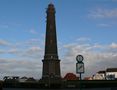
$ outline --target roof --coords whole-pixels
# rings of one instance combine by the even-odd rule
[[[27,81],[37,81],[32,77],[31,77],[26,80]]]
[[[104,71],[98,71],[97,73],[101,74],[107,72],[103,70]]]
[[[107,67],[106,72],[117,72],[117,68],[108,68]]]
[[[54,8],[54,4],[51,3],[47,6],[50,8]]]
[[[91,77],[84,77],[84,80],[91,80],[93,78]]]
[[[24,76],[25,77],[21,77],[21,79],[28,79],[28,78]]]
[[[78,80],[78,78],[75,74],[71,73],[67,73],[64,78],[66,80]]]

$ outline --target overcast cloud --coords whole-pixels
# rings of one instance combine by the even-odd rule
[[[116,61],[117,57],[117,46],[116,48],[117,44],[115,43],[113,43],[108,45],[92,44],[94,45],[88,44],[80,44],[80,45],[76,43],[72,44],[66,45],[64,45],[64,49],[67,49],[67,51],[62,61],[62,68],[65,68],[61,71],[68,73],[66,72],[71,72],[75,73],[76,71],[75,72],[76,68],[75,70],[76,66],[75,68],[76,60],[76,55],[80,54],[84,56],[85,70],[85,76],[89,75],[87,76],[89,76],[94,74],[100,70],[106,70],[108,68],[116,67],[117,59]]]
[[[90,11],[89,13],[89,17],[98,18],[117,18],[117,8],[109,9],[105,8],[107,9],[103,8],[97,8],[95,9]]]
[[[76,42],[64,45],[60,44],[62,45],[60,49],[59,50],[59,56],[63,58],[61,58],[61,69],[62,77],[67,73],[69,72],[76,73],[76,57],[79,53],[80,54],[84,56],[85,72],[84,76],[90,76],[94,74],[100,70],[104,70],[108,68],[115,67],[116,67],[117,60],[117,43],[114,42],[109,44],[104,45],[100,44],[90,44],[86,41],[92,40],[88,38],[79,38],[78,41],[80,40],[80,42]],[[0,67],[1,74],[1,78],[4,78],[2,77],[7,75],[20,76],[26,76],[38,78],[38,79],[41,78],[42,72],[42,61],[44,54],[44,48],[37,46],[38,44],[35,45],[33,44],[24,49],[16,47],[15,48],[9,47],[9,50],[3,49],[0,51],[0,55],[2,55],[4,56],[0,58],[0,63],[1,69]],[[11,56],[7,57],[5,57],[9,54]],[[65,52],[64,53],[62,56],[61,52]],[[38,40],[37,41],[37,42],[34,40],[37,44]],[[83,41],[83,43],[79,43]],[[22,45],[24,44],[23,42]],[[27,44],[26,42],[25,44]],[[4,45],[6,45],[5,43]]]

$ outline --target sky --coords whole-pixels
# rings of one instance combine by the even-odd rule
[[[59,58],[61,61],[61,74],[63,78],[66,73],[70,72],[76,74],[76,56],[79,54],[84,55],[85,72],[82,76],[91,76],[97,72],[101,70],[105,70],[108,68],[117,68],[117,12],[117,0],[0,0],[0,80],[5,76],[18,76],[22,77],[25,76],[29,77],[33,77],[37,79],[40,79],[42,75],[42,61],[44,54],[45,41],[46,19],[46,10],[49,3],[53,3],[55,7],[56,11],[56,24],[57,34],[58,46]]]

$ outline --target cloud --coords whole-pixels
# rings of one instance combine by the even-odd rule
[[[31,59],[38,58],[39,60],[40,56],[41,58],[43,53],[43,49],[42,49],[38,46],[31,46],[31,47],[23,49],[17,48],[18,49],[14,48],[10,49],[6,51],[7,50],[2,50],[1,49],[0,54],[10,54],[10,56],[15,56],[21,58],[27,58]]]
[[[109,44],[109,45],[93,44],[94,45],[90,44],[81,44],[73,43],[75,44],[64,45],[64,50],[65,48],[67,52],[66,53],[62,59],[61,64],[62,68],[65,68],[63,69],[62,70],[64,76],[66,74],[64,73],[71,72],[76,73],[75,69],[76,71],[75,63],[76,65],[76,57],[79,53],[80,54],[84,56],[85,72],[85,76],[90,76],[94,74],[100,70],[105,70],[106,68],[115,67],[116,69],[117,65],[116,67],[117,59],[116,61],[117,57],[117,50],[116,46],[117,44],[115,43]]]
[[[117,2],[117,0],[112,0],[113,2]]]
[[[35,38],[31,39],[30,38],[29,42],[39,42],[39,39]]]
[[[4,57],[8,55],[6,54],[15,55],[20,55],[18,54],[22,53],[22,51],[18,49],[14,48],[9,48],[11,49],[6,49],[8,50],[4,49],[0,50],[0,54],[4,54],[5,56]]]
[[[15,48],[14,48],[7,51],[7,53],[11,54],[16,54],[21,52],[17,49]]]
[[[112,9],[108,9],[98,8],[90,11],[88,16],[90,17],[97,18],[117,18],[117,8]]]
[[[0,46],[9,46],[10,44],[8,41],[0,39]]]
[[[9,41],[9,42],[5,40],[0,40],[0,46],[2,46],[0,52],[0,54],[4,54],[4,58],[6,56],[10,56],[8,55],[17,57],[22,58],[20,57],[24,58],[23,57],[27,58],[31,57],[29,58],[37,58],[42,56],[40,55],[42,55],[44,50],[43,49],[45,48],[43,48],[41,40],[34,38],[35,39],[30,39],[26,41],[23,42],[13,43]],[[4,46],[6,47],[3,47]]]
[[[3,50],[0,50],[0,54],[3,54],[7,52]]]
[[[85,76],[90,76],[94,74],[100,70],[105,70],[106,68],[115,67],[116,67],[117,60],[117,43],[115,42],[108,44],[104,45],[100,44],[91,44],[87,42],[87,41],[91,40],[88,38],[79,38],[78,41],[83,41],[83,43],[76,42],[64,45],[62,44],[60,51],[65,53],[63,54],[58,55],[61,57],[61,66],[62,78],[66,73],[71,72],[76,73],[76,57],[78,54],[82,54],[84,56],[85,72]],[[39,79],[40,77],[41,79],[42,69],[42,64],[43,64],[41,60],[43,59],[44,52],[44,48],[41,47],[39,42],[37,45],[38,39],[30,39],[25,42],[21,43],[17,46],[15,48],[13,47],[9,47],[9,49],[4,49],[0,50],[0,54],[4,54],[2,58],[0,58],[0,63],[1,69],[0,67],[1,75],[2,76],[8,75],[29,76],[34,77]],[[9,54],[7,58],[6,59],[7,54]],[[16,56],[14,57],[10,58],[12,57],[10,56]],[[35,43],[36,44],[31,44],[31,43]],[[2,45],[4,45],[3,43]]]
[[[101,23],[102,24],[97,24],[97,26],[107,28],[113,26],[111,24]]]
[[[0,67],[1,75],[4,76],[9,76],[7,75],[14,76],[28,76],[26,77],[30,76],[34,76],[34,77],[39,79],[39,73],[41,73],[41,68],[39,67],[42,67],[39,60],[38,61],[34,60],[33,61],[27,60],[12,59],[0,59],[0,63],[1,69]],[[1,78],[3,78],[2,76]],[[41,75],[40,76],[41,78]]]
[[[32,46],[36,46],[34,45],[40,46],[38,45],[42,44],[42,41],[36,38],[31,38],[33,39],[28,40],[25,42],[24,43],[25,45]]]
[[[40,47],[34,46],[32,47],[31,47],[24,51],[21,55],[21,56],[33,58],[38,58],[42,57],[43,51]]]
[[[37,34],[39,33],[35,31],[37,30],[31,29],[30,32],[32,34]]]
[[[117,44],[116,43],[112,43],[110,46],[110,48],[117,49]]]
[[[76,40],[76,41],[80,42],[84,42],[92,40],[91,39],[87,37],[81,37]]]
[[[42,68],[42,63],[41,61],[43,58],[44,51],[42,47],[40,47],[40,40],[36,39],[31,39],[23,42],[15,43],[10,43],[10,47],[2,47],[2,49],[0,51],[0,55],[2,55],[2,57],[0,59],[0,63],[1,69],[0,67],[1,74],[0,78],[2,79],[3,77],[8,75],[13,76],[28,76],[33,77],[38,79],[41,78]],[[9,42],[4,40],[0,40],[1,46],[9,45]]]

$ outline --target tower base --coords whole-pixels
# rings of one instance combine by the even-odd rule
[[[45,79],[45,77],[40,80],[40,81],[43,86],[43,88],[61,88],[62,84],[62,79],[60,78],[53,78],[47,77],[49,78],[46,77]]]

